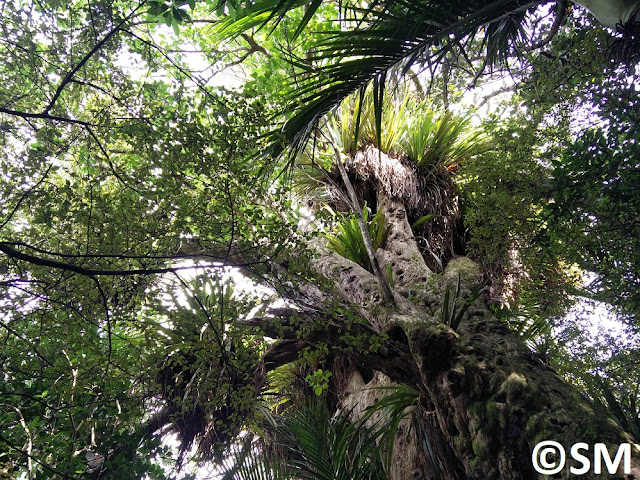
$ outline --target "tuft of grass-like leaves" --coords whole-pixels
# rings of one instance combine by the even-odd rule
[[[460,288],[461,278],[459,273],[456,285],[453,291],[450,284],[446,288],[441,313],[441,321],[455,331],[458,327],[464,315],[468,309],[482,294],[488,287],[488,281],[486,280],[475,286],[467,297],[463,299],[460,294],[461,292]]]
[[[458,116],[449,111],[440,114],[422,104],[421,115],[414,115],[415,120],[405,127],[407,132],[404,138],[403,150],[417,165],[423,175],[430,173],[440,164],[458,164],[472,157],[488,150],[490,145],[480,130],[473,127],[469,116]]]
[[[372,272],[372,266],[368,257],[364,241],[357,219],[354,215],[350,215],[341,223],[335,228],[335,233],[327,235],[330,248],[340,255],[360,265],[367,270]],[[374,250],[384,245],[387,232],[384,215],[380,210],[370,219],[371,213],[369,207],[365,205],[362,212]]]

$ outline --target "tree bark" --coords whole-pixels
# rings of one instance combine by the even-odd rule
[[[410,385],[416,389],[430,416],[424,421],[437,457],[440,478],[517,479],[551,478],[535,472],[532,462],[532,452],[539,441],[552,440],[563,445],[567,453],[567,463],[561,478],[640,478],[640,453],[633,447],[630,477],[622,473],[622,462],[617,474],[594,475],[592,468],[586,475],[574,476],[569,472],[569,466],[582,467],[569,459],[570,447],[577,442],[586,442],[590,447],[588,455],[593,455],[593,443],[606,443],[613,459],[619,444],[633,441],[614,422],[592,409],[588,402],[548,366],[534,356],[487,308],[481,299],[476,300],[466,312],[457,332],[441,322],[442,301],[446,287],[460,281],[461,300],[481,281],[477,265],[463,257],[451,261],[443,275],[437,276],[430,271],[421,255],[408,223],[406,211],[401,201],[387,196],[379,188],[378,199],[390,229],[387,244],[376,252],[384,271],[389,267],[393,276],[395,307],[383,302],[384,294],[375,276],[358,265],[317,245],[320,254],[312,263],[320,276],[332,281],[337,293],[368,321],[373,329],[406,346],[408,352],[403,358],[407,367],[384,367],[385,376],[378,372],[367,382],[359,370],[353,371],[339,393],[340,406],[360,411],[376,402],[383,393],[371,388],[396,382]],[[437,478],[433,465],[429,463],[415,438],[406,436],[408,425],[404,424],[396,442],[395,464],[391,473],[392,480]],[[357,361],[381,372],[384,360],[378,351],[369,363],[365,354]]]

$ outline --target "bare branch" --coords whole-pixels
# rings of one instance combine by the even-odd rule
[[[23,112],[4,108],[0,107],[0,113],[4,113],[10,115],[21,117],[27,119],[31,118],[40,119],[63,122],[85,126],[96,126],[96,124],[79,120],[72,119],[67,117],[63,117],[47,114],[49,113],[39,113],[39,114]]]
[[[258,52],[262,53],[269,58],[273,57],[272,56],[267,50],[256,42],[254,38],[250,36],[245,33],[244,33],[240,35],[242,36],[242,38],[249,44],[250,48],[251,48],[250,53]]]
[[[0,250],[8,256],[12,258],[24,261],[36,265],[60,269],[91,277],[96,276],[120,276],[143,275],[149,275],[176,272],[187,269],[191,269],[195,266],[166,267],[156,268],[132,269],[110,270],[105,270],[86,268],[68,263],[43,258],[23,253],[15,249],[7,242],[0,242]],[[200,265],[201,268],[221,268],[225,265],[220,264],[218,265],[211,264],[209,265]]]
[[[534,44],[527,48],[527,51],[531,51],[539,49],[544,47],[549,44],[558,32],[561,25],[567,13],[568,4],[568,0],[558,0],[558,10],[554,22],[551,27],[547,35],[540,41]]]

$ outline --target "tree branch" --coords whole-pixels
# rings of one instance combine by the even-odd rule
[[[272,56],[267,50],[256,42],[254,38],[250,36],[245,33],[242,33],[241,36],[249,45],[251,49],[250,51],[251,53],[255,52],[259,52],[264,54],[267,58],[271,58]]]
[[[146,2],[142,0],[132,12],[128,15],[99,42],[92,48],[72,70],[68,72],[61,82],[45,110],[44,110],[43,114],[48,115],[49,111],[55,104],[57,100],[66,86],[73,78],[76,73],[88,62],[90,58],[102,48],[107,41],[113,37],[122,27]]]
[[[563,21],[566,16],[568,4],[568,0],[558,0],[558,11],[555,18],[554,22],[551,27],[547,35],[540,41],[534,44],[527,48],[527,51],[537,50],[547,45],[555,36],[558,32],[561,25]]]
[[[383,274],[379,263],[374,251],[370,236],[354,189],[348,177],[346,170],[336,147],[332,145],[336,159],[337,165],[351,201],[352,207],[357,219],[370,263],[384,293],[386,301],[395,306],[395,299],[387,278]]]
[[[79,120],[72,119],[70,118],[51,115],[45,112],[39,114],[23,112],[18,111],[4,108],[0,107],[0,113],[3,113],[24,118],[28,118],[43,119],[48,120],[65,122],[85,126],[96,126],[96,124]]]
[[[73,480],[81,480],[81,477],[77,477],[69,475],[63,472],[57,470],[52,467],[48,464],[40,460],[36,457],[27,452],[0,434],[0,441],[4,442],[7,445],[12,449],[27,457],[29,459],[40,465],[45,469],[62,478]]]
[[[12,258],[25,261],[32,264],[42,266],[60,269],[91,277],[94,276],[122,276],[159,274],[173,272],[177,272],[182,270],[196,268],[192,265],[188,266],[152,268],[134,269],[106,270],[86,268],[71,264],[54,260],[39,257],[23,253],[10,246],[11,244],[7,242],[0,242],[0,251]],[[225,265],[208,265],[199,267],[210,267],[220,268]]]
[[[17,211],[24,200],[30,195],[32,191],[39,187],[44,181],[47,177],[51,170],[54,165],[50,165],[45,172],[39,181],[25,192],[23,194],[7,217],[0,226],[0,231],[4,228],[14,215]]]
[[[263,358],[262,364],[267,371],[299,359],[298,355],[304,348],[322,343],[329,345],[358,363],[383,373],[395,381],[421,389],[421,376],[412,354],[406,337],[396,338],[382,335],[366,324],[345,319],[290,309],[272,309],[271,313],[277,315],[272,317],[256,317],[239,321],[243,325],[259,328],[266,336],[282,340],[272,347]],[[300,333],[301,329],[308,333],[301,338]],[[360,339],[354,347],[352,338]]]

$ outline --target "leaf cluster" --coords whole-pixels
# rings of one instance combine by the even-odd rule
[[[353,214],[347,216],[344,220],[335,227],[335,233],[326,235],[330,248],[340,255],[353,261],[371,272],[373,267],[371,266],[357,218]],[[383,246],[386,240],[387,228],[385,224],[384,214],[379,210],[370,220],[371,210],[366,204],[361,211],[370,236],[374,251]]]

